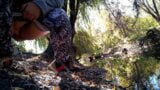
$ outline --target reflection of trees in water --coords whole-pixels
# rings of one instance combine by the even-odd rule
[[[138,57],[134,58],[131,58],[135,60],[134,62],[131,62],[131,59],[114,59],[105,61],[105,60],[102,62],[106,64],[104,65],[106,68],[108,72],[108,76],[110,76],[111,77],[107,79],[115,80],[114,79],[114,77],[118,76],[119,85],[123,87],[128,89],[129,90],[147,90],[147,88],[152,89],[153,87],[150,82],[149,79],[149,77],[155,74],[156,70],[160,68],[160,64],[159,60],[149,57],[151,58]],[[110,67],[112,68],[109,68]]]

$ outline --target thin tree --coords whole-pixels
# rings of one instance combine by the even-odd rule
[[[141,9],[150,15],[159,23],[160,23],[160,0],[134,0],[134,4],[133,2],[135,9],[137,9],[138,14],[140,10]]]

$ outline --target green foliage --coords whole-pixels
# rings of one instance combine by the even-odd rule
[[[77,54],[78,56],[82,56],[84,54],[94,54],[96,51],[98,47],[95,43],[95,38],[93,36],[89,35],[90,34],[86,31],[82,30],[81,31],[77,31],[77,32],[74,39],[75,46],[77,47]]]
[[[99,10],[99,5],[100,7],[101,3],[102,5],[104,0],[81,0],[80,3],[79,12],[79,16],[85,23],[89,25],[88,23],[90,23],[90,21],[89,17],[90,13],[87,12],[94,9],[96,9],[98,8]]]
[[[81,4],[88,6],[95,7],[104,1],[105,0],[81,0]]]
[[[139,67],[139,69],[141,73],[140,72],[142,79],[146,79],[144,80],[148,79],[148,77],[154,74],[155,74],[156,71],[159,67],[160,69],[160,61],[159,60],[152,57],[147,58],[143,57],[141,57],[137,58],[136,62],[137,60],[137,64]]]
[[[24,41],[20,42],[18,42],[14,40],[12,40],[14,47],[18,47],[21,51],[26,51],[25,46],[25,42]]]
[[[44,49],[47,48],[48,44],[48,39],[47,41],[46,37],[41,37],[37,39],[36,39],[34,43],[35,43],[35,47],[37,47],[37,45],[40,49]]]
[[[127,27],[129,28],[130,32],[128,36],[128,38],[130,38],[132,40],[136,40],[142,38],[145,34],[149,28],[158,26],[159,25],[153,18],[148,16],[148,17],[141,18],[137,18],[137,20],[136,23],[134,23],[136,19],[136,18],[126,17],[124,18],[127,23]]]
[[[97,60],[96,58],[96,62],[95,60],[94,65],[98,66],[99,67],[106,67],[104,66],[108,63],[104,60]]]
[[[121,37],[119,32],[115,30],[115,31],[110,30],[106,30],[102,35],[101,40],[102,38],[102,47],[105,49],[111,48],[115,46],[116,46],[117,43],[120,42],[122,37]]]
[[[139,82],[144,82],[149,80],[149,76],[153,75],[154,74],[155,74],[158,69],[159,67],[160,69],[160,61],[152,57],[147,58],[143,57],[139,56],[141,57],[135,57],[131,59],[135,59],[134,62],[129,60],[132,60],[128,58],[129,59],[122,59],[118,58],[102,60],[98,60],[94,62],[95,64],[93,65],[97,65],[97,66],[105,68],[108,72],[108,76],[107,78],[111,77],[110,78],[110,80],[114,80],[115,77],[118,76],[120,85],[124,87],[129,87],[129,86],[134,84],[132,83],[137,83],[136,79],[137,80],[141,81]]]

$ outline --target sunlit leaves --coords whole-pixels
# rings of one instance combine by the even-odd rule
[[[77,48],[77,54],[80,56],[84,54],[94,54],[94,52],[96,52],[97,45],[95,44],[95,40],[93,36],[89,35],[87,31],[81,30],[79,31],[77,31],[74,41],[75,45]]]
[[[127,28],[128,26],[129,30],[132,30],[127,34],[129,34],[128,37],[132,40],[136,40],[142,38],[144,35],[145,37],[145,34],[149,28],[156,27],[159,25],[153,18],[149,16],[138,18],[135,24],[133,25],[134,22],[136,18],[129,17],[125,16],[127,17],[124,17],[124,19],[127,23]]]
[[[35,46],[37,46],[41,49],[45,49],[48,45],[48,40],[44,37],[42,37],[35,40]]]

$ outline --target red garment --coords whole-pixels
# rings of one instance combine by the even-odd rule
[[[65,69],[64,65],[61,66],[57,68],[56,67],[56,71],[60,72]]]

